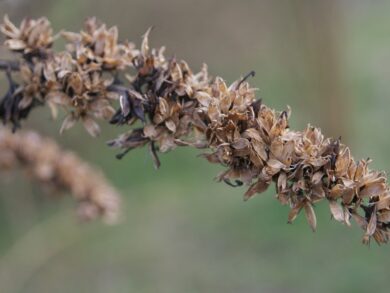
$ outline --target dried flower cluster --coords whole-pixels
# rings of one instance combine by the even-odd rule
[[[324,199],[328,201],[333,218],[348,225],[352,217],[364,231],[363,241],[367,244],[372,237],[380,244],[389,240],[390,214],[390,192],[384,173],[369,170],[367,160],[355,161],[350,154],[350,150],[337,139],[324,138],[319,129],[311,126],[302,131],[293,131],[289,129],[288,121],[290,110],[279,112],[272,110],[256,99],[255,91],[247,81],[253,72],[228,86],[222,78],[209,78],[206,65],[199,73],[194,73],[185,61],[164,57],[164,48],[150,49],[148,41],[150,30],[144,35],[140,49],[130,42],[119,42],[117,27],[108,28],[94,18],[87,20],[84,28],[80,33],[64,32],[60,34],[67,42],[64,52],[55,52],[50,49],[54,38],[46,19],[24,21],[18,29],[6,17],[1,28],[7,39],[4,44],[12,51],[18,52],[21,57],[17,66],[13,63],[2,67],[7,70],[10,87],[0,105],[0,115],[4,122],[12,122],[15,128],[35,105],[48,104],[55,115],[57,106],[63,106],[69,114],[61,126],[61,131],[70,128],[78,120],[82,120],[89,134],[98,135],[99,128],[94,119],[99,118],[110,119],[111,124],[124,125],[138,125],[107,144],[123,149],[119,159],[130,150],[147,144],[156,166],[160,164],[157,152],[166,152],[178,146],[190,146],[211,151],[202,155],[210,162],[221,164],[227,169],[216,178],[233,186],[248,185],[244,200],[265,191],[274,181],[278,200],[292,207],[287,221],[292,222],[303,209],[312,230],[316,229],[316,218],[313,205]],[[11,70],[19,71],[23,81],[20,85],[13,82]],[[119,104],[118,110],[114,113],[112,106],[116,100]],[[39,39],[31,31],[40,30]],[[31,30],[30,23],[38,24]]]
[[[105,179],[103,175],[94,168],[81,160],[73,153],[61,150],[53,140],[41,137],[36,132],[18,132],[14,134],[4,128],[0,128],[0,171],[8,171],[11,169],[20,168],[41,185],[54,194],[63,193],[71,193],[78,203],[78,212],[80,217],[85,220],[94,219],[101,216],[107,223],[112,223],[117,220],[119,213],[119,196],[117,192]]]

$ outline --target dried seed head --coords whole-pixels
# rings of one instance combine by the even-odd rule
[[[4,16],[3,24],[0,25],[0,30],[6,37],[5,46],[9,49],[13,51],[19,52],[23,52],[24,54],[37,53],[41,50],[41,53],[48,48],[50,48],[54,40],[52,33],[52,29],[50,23],[47,18],[43,17],[38,19],[24,19],[21,23],[19,27],[15,26],[9,19],[7,15]]]
[[[100,129],[94,119],[108,119],[113,124],[132,127],[108,144],[124,151],[116,157],[121,158],[132,149],[148,145],[155,167],[159,166],[158,152],[166,152],[180,146],[190,146],[209,150],[204,156],[209,162],[222,164],[227,169],[216,178],[232,186],[246,185],[245,201],[268,189],[272,182],[276,184],[277,200],[292,207],[287,222],[292,222],[303,208],[311,228],[315,231],[317,222],[313,205],[323,200],[328,200],[332,216],[335,220],[350,225],[350,217],[364,230],[364,243],[373,238],[379,243],[387,242],[389,237],[390,217],[390,192],[384,173],[368,169],[369,160],[354,161],[349,149],[337,139],[325,138],[320,129],[309,125],[303,131],[294,131],[289,128],[290,109],[280,112],[271,109],[256,98],[256,90],[250,86],[247,79],[255,74],[253,71],[229,85],[220,77],[210,79],[205,65],[199,73],[194,73],[185,61],[164,57],[164,47],[156,50],[149,45],[150,28],[144,35],[139,50],[132,43],[119,41],[117,27],[108,27],[94,18],[87,20],[83,29],[80,33],[67,32],[61,33],[67,42],[64,52],[53,52],[48,50],[53,40],[47,19],[25,21],[18,29],[6,17],[0,31],[7,37],[6,45],[9,49],[21,52],[19,71],[22,82],[19,86],[13,81],[9,71],[9,91],[0,103],[0,116],[4,122],[11,122],[16,127],[35,105],[47,103],[56,117],[58,105],[69,112],[61,127],[61,131],[71,128],[79,119],[92,136],[98,135]],[[96,209],[87,205],[83,210],[89,215],[95,215]],[[36,24],[43,37],[37,37],[36,29],[31,28],[31,23]],[[47,174],[49,169],[42,166],[39,174]],[[115,101],[119,109],[115,112],[112,107]]]
[[[41,137],[36,132],[22,132],[12,133],[4,128],[0,128],[0,172],[14,168],[22,168],[29,176],[47,189],[53,191],[53,194],[64,193],[70,193],[78,203],[79,216],[83,219],[90,220],[101,216],[107,223],[113,223],[118,220],[120,204],[120,199],[116,190],[107,182],[102,173],[98,172],[95,168],[82,161],[73,153],[61,150],[53,140]]]

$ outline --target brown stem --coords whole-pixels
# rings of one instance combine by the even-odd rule
[[[4,60],[0,60],[0,70],[5,70],[9,69],[13,71],[18,71],[20,69],[19,62],[17,61]]]

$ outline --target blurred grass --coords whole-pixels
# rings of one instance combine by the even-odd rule
[[[73,202],[67,198],[60,201],[44,198],[38,188],[27,181],[18,173],[9,176],[9,182],[0,185],[0,292],[327,292],[388,292],[389,248],[373,245],[369,248],[360,244],[361,231],[355,227],[349,228],[332,221],[326,203],[317,205],[318,231],[312,234],[302,214],[293,225],[286,225],[288,209],[274,200],[274,188],[244,204],[241,198],[244,190],[215,183],[212,179],[221,169],[195,157],[198,152],[183,148],[161,156],[162,166],[158,172],[154,170],[146,149],[134,151],[120,161],[114,158],[116,151],[106,147],[104,142],[123,130],[105,125],[102,138],[87,138],[80,126],[60,137],[56,134],[61,122],[51,122],[48,111],[41,109],[31,116],[30,126],[58,139],[61,144],[71,149],[104,170],[107,177],[123,192],[125,219],[119,226],[107,227],[99,223],[79,224],[73,216]],[[346,141],[357,158],[369,156],[374,159],[373,167],[389,171],[390,159],[387,153],[390,143],[388,132],[390,40],[389,3],[379,0],[374,6],[364,1],[343,1],[340,7],[344,25],[341,29],[339,74],[346,89],[343,110],[347,115],[338,115],[326,106],[327,101],[311,95],[314,91],[301,45],[291,6],[281,1],[246,1],[242,3],[231,1],[118,1],[115,5],[106,1],[61,1],[0,2],[1,10],[17,17],[47,15],[52,21],[55,28],[78,29],[86,15],[96,15],[110,24],[118,24],[122,35],[139,42],[140,36],[151,24],[156,26],[152,36],[152,45],[167,45],[169,52],[186,59],[198,69],[203,61],[208,62],[211,74],[218,73],[230,81],[253,69],[258,73],[251,83],[260,88],[259,94],[268,105],[281,110],[288,103],[293,109],[291,127],[301,130],[309,122],[315,125],[330,119],[340,122],[340,131],[349,133]]]

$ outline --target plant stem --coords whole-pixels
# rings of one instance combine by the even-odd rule
[[[20,63],[16,61],[4,60],[0,60],[0,70],[5,70],[9,69],[13,71],[18,71],[20,69],[19,64]]]

